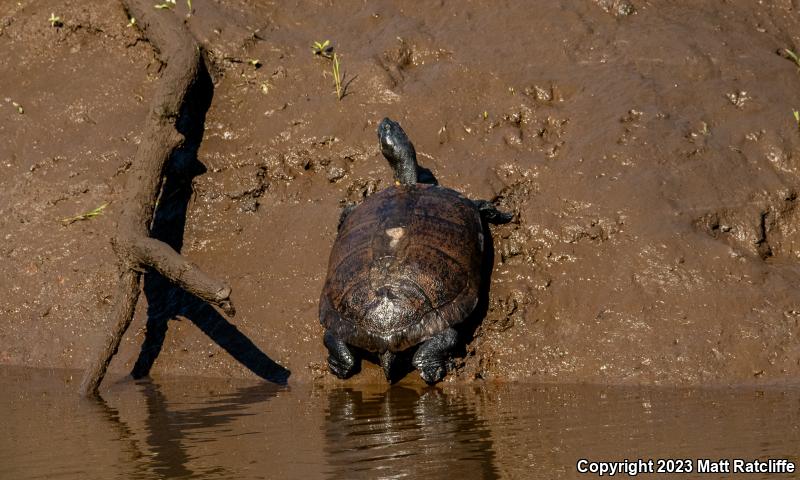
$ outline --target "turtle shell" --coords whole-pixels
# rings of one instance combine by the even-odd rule
[[[327,277],[320,301],[320,320],[323,326],[348,344],[371,351],[402,351],[464,320],[477,305],[484,237],[480,215],[474,204],[455,191],[438,186],[419,184],[393,186],[369,197],[348,215],[341,227],[331,252]]]

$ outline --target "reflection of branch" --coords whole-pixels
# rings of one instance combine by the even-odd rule
[[[122,264],[123,271],[118,284],[117,302],[111,318],[112,330],[102,349],[92,361],[83,379],[80,389],[82,395],[96,395],[109,363],[132,319],[140,291],[139,284],[142,268],[152,268],[179,286],[206,301],[219,307],[228,315],[233,315],[235,310],[230,299],[231,289],[227,284],[210,277],[163,242],[150,237],[150,229],[156,201],[162,185],[165,164],[174,150],[183,143],[185,137],[176,131],[175,124],[187,92],[197,77],[201,59],[199,46],[173,14],[154,10],[149,0],[122,0],[130,16],[137,19],[136,25],[159,52],[166,67],[153,98],[142,141],[135,155],[116,236],[111,243]]]
[[[98,395],[88,400],[88,401],[99,410],[100,416],[106,420],[118,434],[115,436],[125,443],[129,447],[123,450],[130,452],[130,463],[135,466],[137,473],[146,473],[137,460],[144,457],[144,455],[130,427],[120,417],[118,410],[110,406],[102,396]]]
[[[149,381],[143,383],[141,391],[144,395],[147,410],[146,425],[146,442],[152,449],[152,469],[166,478],[183,478],[191,476],[194,472],[186,466],[190,458],[181,442],[184,436],[184,432],[181,426],[184,422],[176,422],[176,418],[189,412],[176,412],[168,410],[168,403],[158,384]]]
[[[193,401],[187,403],[184,396],[179,402],[171,401],[158,383],[147,380],[127,383],[140,398],[135,403],[142,405],[142,399],[147,412],[142,425],[138,422],[130,425],[122,419],[118,410],[110,405],[99,395],[87,400],[96,415],[112,427],[114,436],[119,439],[126,454],[122,466],[129,464],[135,471],[125,477],[149,478],[155,475],[159,478],[186,478],[211,472],[199,471],[200,465],[192,465],[193,448],[198,445],[197,438],[191,432],[199,430],[213,438],[224,426],[229,425],[239,418],[255,414],[249,406],[269,401],[284,388],[269,384],[261,383],[239,388],[210,397],[205,396],[205,388],[198,392],[200,406]],[[224,478],[230,478],[223,466],[213,466],[213,473]]]

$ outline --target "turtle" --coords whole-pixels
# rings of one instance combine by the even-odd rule
[[[387,382],[393,382],[392,368],[398,354],[419,344],[410,361],[425,382],[432,385],[445,378],[454,348],[458,347],[459,333],[454,327],[468,318],[478,304],[484,256],[486,252],[487,223],[508,223],[514,215],[498,210],[490,201],[469,199],[457,191],[436,184],[420,182],[421,173],[427,170],[418,166],[415,149],[399,123],[384,117],[377,130],[381,151],[394,172],[394,184],[369,196],[361,204],[343,209],[330,255],[327,276],[320,298],[319,320],[325,330],[323,342],[329,353],[328,364],[331,373],[342,379],[350,377],[357,369],[353,347],[377,354]]]

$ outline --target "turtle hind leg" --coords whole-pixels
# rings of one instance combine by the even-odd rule
[[[330,331],[326,331],[323,340],[325,347],[329,350],[328,365],[330,370],[333,374],[342,379],[346,379],[354,374],[356,369],[356,361],[355,357],[345,342],[333,335]]]
[[[508,212],[504,212],[496,208],[496,207],[492,202],[485,200],[473,200],[472,202],[479,211],[482,217],[486,222],[494,224],[504,224],[510,222],[513,218],[513,213]]]
[[[453,328],[450,328],[432,337],[420,345],[413,357],[412,364],[418,369],[423,380],[430,385],[441,381],[447,373],[451,355],[458,342],[458,334]]]
[[[390,384],[393,383],[393,373],[392,369],[394,362],[396,358],[396,354],[388,350],[387,351],[379,355],[380,360],[380,364],[383,370],[386,379]]]
[[[339,219],[337,227],[337,231],[340,230],[347,217],[357,206],[355,203],[349,203],[342,208]]]

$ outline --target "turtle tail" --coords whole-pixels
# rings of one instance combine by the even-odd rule
[[[396,357],[394,353],[388,350],[380,354],[380,364],[384,372],[386,380],[390,383],[392,383],[392,366]]]

